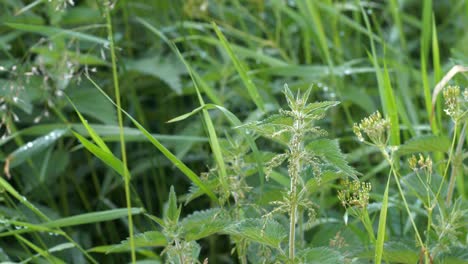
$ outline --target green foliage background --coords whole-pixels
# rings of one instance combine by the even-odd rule
[[[379,252],[378,241],[382,243],[381,257],[388,263],[416,263],[425,254],[416,243],[410,220],[414,218],[429,252],[437,263],[467,263],[468,195],[464,146],[466,114],[456,122],[445,114],[442,92],[433,94],[434,87],[453,66],[468,67],[468,2],[464,0],[430,1],[232,0],[93,1],[41,0],[32,1],[6,0],[0,2],[0,156],[4,167],[0,184],[0,261],[44,263],[122,263],[136,260],[142,263],[208,261],[212,263],[241,263],[243,254],[252,263],[287,262],[288,213],[265,218],[290,187],[287,166],[280,166],[265,177],[268,162],[289,143],[279,137],[268,140],[278,130],[255,122],[263,120],[278,125],[291,125],[273,115],[289,104],[282,93],[285,83],[295,93],[311,88],[309,101],[340,101],[316,122],[328,135],[309,144],[320,158],[321,181],[311,167],[306,168],[303,176],[315,216],[307,224],[299,222],[297,263],[370,263]],[[391,163],[378,148],[361,143],[353,133],[353,125],[377,110],[390,121],[388,148],[395,147]],[[367,209],[369,218],[362,221],[341,205],[337,195],[347,174],[373,184]],[[433,158],[433,185],[422,186],[405,160],[417,152]],[[425,197],[440,186],[442,191],[433,217],[425,208]],[[448,83],[465,88],[467,83],[466,71],[455,75]],[[455,194],[445,203],[450,174],[456,174]],[[405,208],[395,179],[400,181],[410,208]],[[181,260],[178,242],[193,259]],[[386,207],[386,224],[379,211]],[[118,117],[119,107],[124,111],[122,123]],[[375,231],[374,242],[365,230]],[[109,17],[112,22],[112,39],[109,34]],[[459,103],[466,111],[466,98]]]

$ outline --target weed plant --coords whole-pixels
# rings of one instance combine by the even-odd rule
[[[291,1],[225,0],[127,1],[9,0],[0,2],[0,158],[4,167],[0,180],[0,263],[299,263],[468,263],[468,185],[466,179],[467,100],[468,53],[467,46],[468,2],[463,0],[437,1],[341,1],[295,0]]]

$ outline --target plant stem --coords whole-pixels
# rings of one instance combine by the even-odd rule
[[[462,148],[463,146],[467,124],[466,121],[461,132],[459,136],[459,141],[457,147],[455,151],[455,155],[453,159],[452,166],[451,174],[448,187],[446,201],[446,205],[450,207],[455,186],[455,182],[457,174],[458,171],[462,164],[463,159],[462,156]],[[454,138],[456,138],[457,131],[455,131],[454,134]]]
[[[288,172],[290,176],[290,191],[289,195],[290,219],[289,242],[289,258],[291,263],[294,263],[295,255],[295,230],[296,226],[297,204],[297,186],[300,175],[301,169],[301,156],[303,152],[303,131],[304,121],[300,116],[296,116],[294,122],[294,132],[292,137],[290,141],[290,156],[289,161]]]
[[[453,136],[450,150],[448,159],[446,163],[446,165],[443,176],[442,175],[442,180],[439,186],[438,190],[434,199],[437,202],[446,178],[447,178],[448,171],[452,161],[455,147],[457,130],[458,130],[458,122],[455,121],[454,124],[454,132]]]
[[[420,235],[411,213],[410,209],[399,181],[399,177],[395,168],[393,160],[388,154],[383,147],[382,149],[381,147],[381,151],[383,155],[387,161],[390,165],[391,169],[393,175],[399,191],[400,195],[402,198],[404,206],[406,210],[411,223],[415,232],[417,241],[423,249],[423,251],[426,257],[428,253],[426,249],[423,241]]]
[[[119,84],[118,77],[116,59],[114,42],[112,24],[110,13],[110,8],[107,3],[105,7],[106,16],[106,20],[108,32],[108,37],[110,44],[110,48],[112,65],[112,69],[115,95],[118,111],[117,111],[119,127],[120,136],[120,140],[122,160],[124,167],[127,167],[127,160],[125,142],[123,126],[123,121],[121,109],[121,105]],[[124,178],[125,192],[126,204],[128,212],[128,220],[129,238],[131,254],[131,262],[135,264],[136,260],[135,243],[134,239],[133,222],[131,208],[130,183],[130,176],[127,169],[123,169]]]
[[[294,263],[295,253],[295,227],[297,208],[297,204],[295,200],[296,199],[297,191],[296,186],[296,182],[293,177],[291,180],[290,205],[290,222],[289,243],[289,258],[291,261],[291,263]]]

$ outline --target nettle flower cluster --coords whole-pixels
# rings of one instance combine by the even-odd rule
[[[416,172],[420,170],[424,170],[428,175],[432,174],[432,168],[433,164],[432,160],[430,156],[427,156],[425,159],[424,156],[421,154],[419,154],[419,158],[418,158],[414,155],[411,156],[408,160],[408,162],[410,169]]]
[[[388,139],[387,133],[390,127],[390,123],[389,119],[383,118],[378,110],[368,117],[364,118],[359,124],[354,124],[353,130],[356,135],[361,142],[368,142],[361,133],[364,132],[373,144],[379,147],[383,147],[387,145]]]
[[[369,195],[372,188],[371,184],[369,182],[349,181],[347,178],[343,183],[344,188],[338,192],[338,197],[342,204],[346,208],[355,207],[362,208],[366,208],[369,203]]]
[[[464,118],[467,112],[468,93],[468,89],[464,89],[462,96],[461,95],[460,86],[449,86],[443,90],[443,95],[445,103],[445,107],[444,109],[445,113],[449,116],[456,122]]]

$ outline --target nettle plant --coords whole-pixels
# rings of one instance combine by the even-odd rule
[[[222,198],[220,207],[194,213],[179,221],[180,211],[174,203],[175,197],[172,190],[166,212],[163,219],[149,216],[161,226],[168,243],[164,251],[170,263],[192,263],[201,249],[195,241],[213,234],[228,234],[233,245],[233,251],[237,256],[240,263],[309,263],[313,260],[322,260],[331,263],[341,263],[344,259],[342,254],[330,248],[308,248],[305,233],[314,224],[318,203],[314,202],[312,195],[325,185],[339,178],[350,176],[357,180],[355,170],[348,165],[339,147],[337,140],[322,138],[328,133],[316,125],[316,121],[324,118],[327,110],[337,105],[336,101],[308,103],[311,90],[294,95],[286,85],[284,91],[289,109],[280,109],[279,113],[260,121],[238,126],[237,129],[251,135],[252,131],[259,136],[269,138],[284,146],[285,152],[276,154],[262,152],[263,167],[262,171],[268,180],[272,176],[277,182],[282,180],[284,189],[277,192],[268,192],[279,188],[275,181],[269,181],[256,187],[248,185],[248,178],[255,173],[256,167],[248,146],[242,139],[227,136],[221,143],[226,164],[228,191],[220,181],[218,166],[212,169],[203,176],[204,182],[214,190]],[[200,195],[200,190],[193,186],[186,202]],[[288,177],[282,175],[281,167],[285,162]],[[271,195],[270,200],[264,203],[265,195]]]
[[[310,199],[313,186],[320,185],[322,175],[329,175],[334,170],[335,174],[339,172],[355,178],[357,181],[355,170],[347,164],[336,140],[318,138],[327,135],[326,131],[317,126],[316,121],[322,119],[329,108],[336,106],[340,102],[334,101],[329,101],[309,103],[308,100],[312,89],[308,89],[303,95],[299,91],[295,97],[286,84],[284,91],[289,109],[280,109],[279,114],[271,116],[265,120],[247,125],[248,128],[263,136],[273,139],[286,147],[285,152],[275,155],[266,165],[265,173],[268,178],[275,168],[286,162],[289,179],[289,189],[283,193],[282,199],[272,202],[274,209],[263,217],[268,218],[277,213],[287,214],[289,222],[288,250],[281,250],[280,258],[283,262],[286,258],[290,263],[302,262],[315,255],[306,250],[302,250],[296,257],[297,245],[304,245],[304,231],[307,225],[311,224],[314,220],[316,204]]]

